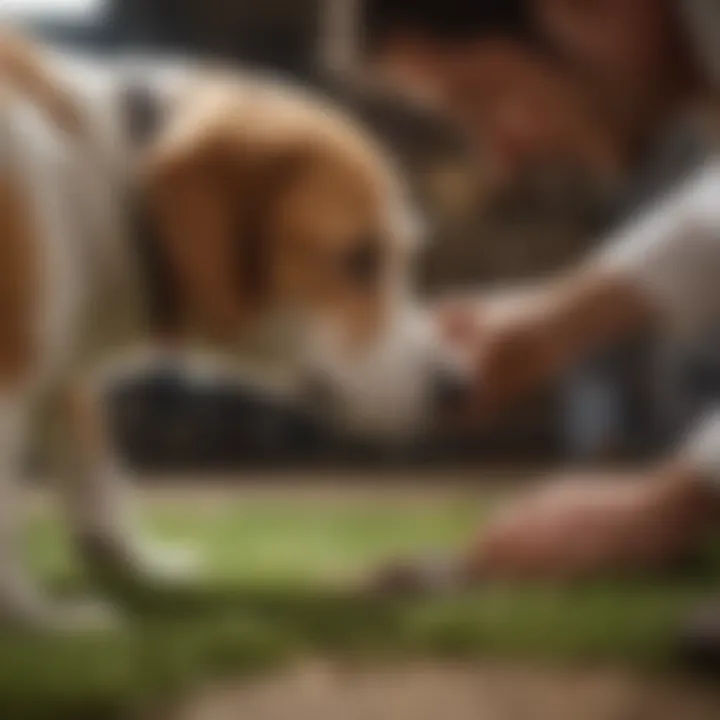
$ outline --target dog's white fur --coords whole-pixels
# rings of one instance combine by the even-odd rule
[[[143,559],[132,545],[123,510],[126,501],[119,486],[120,474],[110,456],[99,453],[95,438],[84,437],[100,419],[96,406],[79,393],[78,380],[102,360],[100,353],[140,339],[139,278],[125,228],[124,190],[131,153],[123,142],[111,68],[99,70],[80,64],[73,66],[86,75],[74,75],[75,86],[83,89],[96,133],[89,145],[81,146],[53,124],[26,98],[19,94],[6,97],[0,121],[0,156],[4,171],[9,171],[29,204],[39,244],[41,297],[32,333],[37,342],[36,365],[20,386],[0,399],[0,613],[36,625],[55,624],[69,618],[43,598],[23,563],[19,537],[21,531],[20,466],[27,448],[30,422],[39,407],[49,423],[62,474],[60,487],[74,531],[81,538],[100,538],[140,572]],[[98,312],[110,303],[114,313],[111,323]]]
[[[92,133],[79,143],[51,121],[23,95],[8,93],[0,117],[0,167],[11,174],[29,201],[42,256],[40,285],[42,296],[32,333],[38,342],[37,365],[23,384],[0,397],[0,612],[33,625],[52,624],[77,615],[61,613],[42,597],[20,557],[19,464],[27,444],[29,424],[34,414],[50,418],[62,494],[73,532],[88,553],[116,572],[155,573],[163,567],[156,555],[136,547],[122,487],[124,474],[103,438],[103,419],[93,387],[102,374],[90,372],[118,350],[142,340],[140,277],[129,236],[126,190],[131,182],[134,156],[121,123],[120,82],[130,67],[100,64],[57,55],[51,65],[70,84],[81,102]],[[350,365],[332,360],[332,347],[316,362],[342,391],[343,417],[349,424],[390,433],[424,416],[429,336],[418,321],[406,326],[410,336],[397,336],[391,344]],[[170,98],[188,80],[189,67],[134,62],[144,81],[156,84],[159,98]],[[119,312],[108,318],[107,307]],[[398,319],[390,330],[404,326]]]

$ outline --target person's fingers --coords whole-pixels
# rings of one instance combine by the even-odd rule
[[[468,302],[458,301],[448,301],[437,309],[436,316],[441,335],[444,340],[453,344],[461,344],[474,343],[480,331],[480,313],[477,308],[469,306]]]
[[[511,508],[490,524],[483,535],[475,542],[473,560],[487,575],[498,579],[575,581],[613,567],[621,559],[623,542],[615,527],[625,516],[623,504],[610,503],[598,508],[595,488],[564,484],[547,489]]]

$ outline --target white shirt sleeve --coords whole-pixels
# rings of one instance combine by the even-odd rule
[[[720,319],[720,160],[691,176],[680,188],[661,200],[605,243],[592,260],[623,274],[634,281],[663,319],[668,331],[685,335],[697,334]]]
[[[703,418],[692,431],[680,449],[681,455],[687,464],[705,480],[712,483],[720,490],[720,409]]]

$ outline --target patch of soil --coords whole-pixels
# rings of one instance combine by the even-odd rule
[[[563,720],[717,720],[720,716],[720,684],[705,685],[689,680],[640,676],[618,671],[537,669],[482,665],[422,664],[373,670],[344,667],[330,663],[307,663],[290,671],[261,680],[206,689],[182,708],[171,713],[172,720],[379,720]]]

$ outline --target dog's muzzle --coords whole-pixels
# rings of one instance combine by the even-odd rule
[[[466,406],[473,391],[473,379],[468,371],[449,365],[440,364],[431,370],[430,381],[430,408],[440,421],[443,417],[449,417],[459,412]]]

